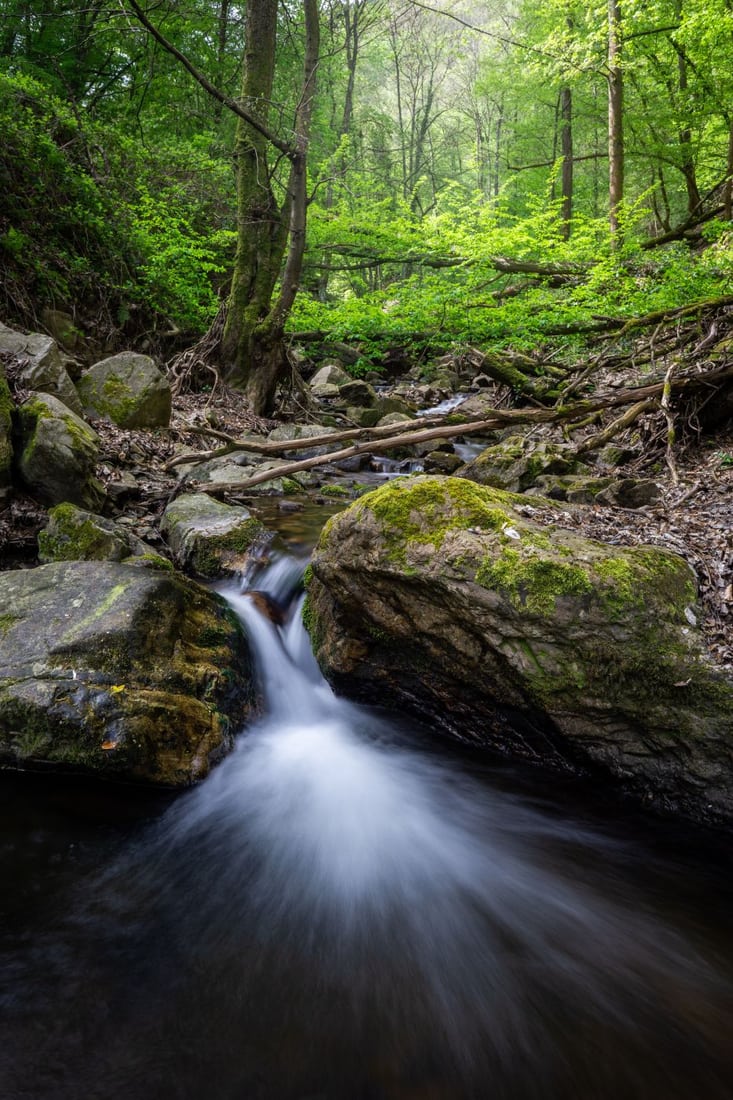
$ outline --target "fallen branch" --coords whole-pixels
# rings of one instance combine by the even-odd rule
[[[633,423],[646,411],[656,406],[657,402],[654,398],[647,398],[629,407],[627,411],[613,421],[606,428],[582,441],[576,448],[575,453],[577,457],[603,446]]]
[[[303,471],[360,455],[374,453],[378,442],[380,453],[403,446],[419,444],[437,439],[448,439],[474,434],[482,434],[502,428],[509,424],[536,423],[561,423],[581,419],[595,412],[661,398],[666,385],[676,392],[716,384],[733,377],[733,364],[704,374],[692,375],[605,395],[592,401],[583,401],[553,409],[539,408],[509,410],[488,408],[486,417],[477,421],[446,424],[417,431],[403,430],[397,434],[379,439],[372,438],[337,451],[287,463],[277,468],[261,471],[242,481],[227,483],[194,483],[196,490],[212,494],[223,493],[233,494],[242,493],[262,483],[282,477],[289,477]],[[300,440],[276,445],[290,450],[307,445],[325,445],[329,440],[334,441],[334,436],[318,436],[308,441]],[[333,433],[347,438],[355,433]]]

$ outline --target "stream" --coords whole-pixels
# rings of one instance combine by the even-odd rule
[[[129,798],[20,777],[2,776],[0,860],[5,887],[0,904],[0,1096],[5,1100],[525,1100],[720,1100],[733,1096],[731,1022],[733,886],[726,840],[646,818],[577,782],[502,765],[440,745],[405,719],[336,698],[318,671],[300,618],[302,557],[282,552],[246,582],[286,610],[284,625],[274,626],[240,584],[221,590],[245,625],[258,664],[263,701],[262,716],[241,734],[236,749],[201,786],[178,798],[131,806]]]

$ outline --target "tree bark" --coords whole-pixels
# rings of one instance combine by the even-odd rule
[[[622,231],[620,220],[621,206],[624,195],[623,81],[621,62],[622,49],[621,36],[621,7],[620,0],[608,0],[608,141],[609,163],[609,225],[612,239],[617,245],[621,245]]]
[[[221,350],[225,378],[230,384],[244,388],[256,415],[267,415],[272,411],[277,386],[287,362],[283,342],[284,325],[299,285],[305,241],[306,209],[306,159],[314,92],[319,43],[317,0],[304,0],[306,38],[302,89],[294,124],[294,141],[290,156],[290,170],[284,200],[278,205],[274,194],[268,157],[271,145],[261,131],[267,127],[275,70],[277,0],[251,0],[247,7],[242,102],[264,125],[258,130],[240,116],[235,143],[238,206],[237,223],[237,250]],[[273,300],[286,249],[287,254],[278,296]]]

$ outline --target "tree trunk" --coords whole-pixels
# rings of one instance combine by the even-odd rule
[[[304,249],[307,200],[306,191],[306,158],[319,45],[317,0],[304,0],[306,41],[302,90],[294,124],[294,144],[289,153],[290,171],[284,199],[278,207],[273,190],[268,158],[271,143],[247,121],[239,117],[235,145],[238,205],[237,222],[237,250],[221,350],[225,380],[246,390],[255,414],[266,415],[272,411],[276,389],[286,363],[283,345],[284,325],[298,289]],[[266,128],[274,78],[277,13],[277,0],[250,0],[247,8],[242,103]],[[278,296],[272,303],[286,250],[287,255]]]
[[[620,223],[620,215],[624,192],[623,90],[623,78],[621,64],[621,9],[620,0],[608,0],[608,141],[609,163],[609,223],[612,239],[617,245],[621,244],[622,231]]]
[[[573,197],[573,151],[572,128],[572,92],[570,86],[562,86],[560,93],[560,129],[562,164],[561,175],[562,203],[561,211],[562,229],[562,237],[569,240],[571,233],[572,207]]]

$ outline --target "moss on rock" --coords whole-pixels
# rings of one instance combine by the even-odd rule
[[[554,526],[541,528],[528,517],[527,498],[452,478],[418,477],[387,485],[367,495],[327,524],[313,560],[307,620],[323,669],[339,690],[411,709],[463,739],[473,739],[508,753],[564,767],[602,766],[645,800],[710,820],[733,819],[733,683],[715,670],[704,646],[694,573],[682,558],[658,547],[610,547]]]

